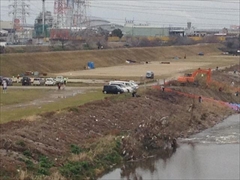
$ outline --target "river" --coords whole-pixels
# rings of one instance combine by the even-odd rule
[[[154,158],[135,163],[127,163],[98,179],[101,180],[149,180],[168,179],[201,180],[205,179],[207,180],[212,179],[221,180],[239,180],[240,178],[240,114],[230,116],[230,117],[215,126],[200,133],[192,136],[187,139],[178,139],[179,147],[175,152],[170,154],[164,158]]]

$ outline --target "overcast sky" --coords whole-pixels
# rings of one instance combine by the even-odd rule
[[[125,0],[89,0],[89,5],[88,14],[92,16],[97,16],[118,24],[124,24],[125,20],[134,20],[135,23],[147,23],[154,26],[175,26],[186,27],[187,22],[189,21],[197,28],[221,28],[225,27],[229,28],[230,25],[240,25],[240,0],[184,0],[186,1],[178,0]],[[42,0],[26,0],[24,1],[31,6],[28,10],[30,14],[27,18],[27,23],[33,24],[36,17],[42,9]],[[10,20],[13,18],[7,14],[12,10],[7,6],[13,3],[13,0],[0,0],[1,6],[1,20]],[[46,0],[46,10],[53,12],[54,6],[54,0]]]

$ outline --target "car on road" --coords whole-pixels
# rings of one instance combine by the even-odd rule
[[[120,86],[112,85],[104,85],[103,88],[102,92],[105,94],[120,94],[124,93],[124,90],[119,87]]]
[[[147,71],[146,74],[146,78],[149,79],[154,79],[154,73],[151,71]]]
[[[31,85],[31,80],[28,76],[24,76],[21,81],[22,82],[22,86]]]
[[[52,78],[46,78],[45,85],[46,86],[52,86],[56,85],[56,81]]]
[[[45,84],[45,80],[42,78],[34,78],[33,83],[34,86],[40,86]]]

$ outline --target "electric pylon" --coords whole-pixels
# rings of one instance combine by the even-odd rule
[[[78,27],[87,26],[87,27],[89,26],[88,22],[89,22],[87,14],[88,9],[89,5],[89,4],[88,0],[74,0],[74,17],[73,21],[75,26]]]
[[[8,13],[13,15],[13,28],[15,29],[20,28],[26,24],[26,15],[29,15],[29,11],[28,13],[27,8],[29,8],[29,5],[24,1],[26,0],[13,0],[13,3],[9,5],[10,6],[8,7],[13,9]]]
[[[54,5],[54,12],[55,18],[54,27],[57,28],[61,28],[66,26],[66,13],[67,5],[66,0],[55,0]]]

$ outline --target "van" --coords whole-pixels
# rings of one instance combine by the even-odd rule
[[[124,93],[124,90],[119,87],[120,86],[112,85],[104,85],[102,92],[105,94],[120,94]]]

